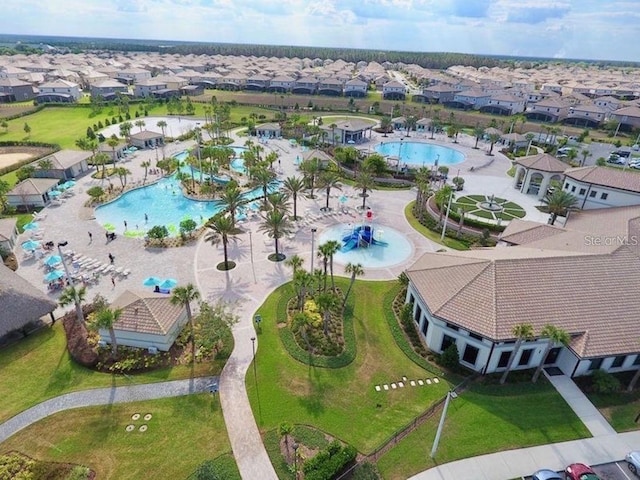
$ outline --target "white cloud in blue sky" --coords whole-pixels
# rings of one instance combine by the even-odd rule
[[[420,51],[448,51],[470,53],[640,61],[640,0],[47,0],[20,0],[4,11],[0,21],[0,33],[155,39],[212,42],[254,43]]]

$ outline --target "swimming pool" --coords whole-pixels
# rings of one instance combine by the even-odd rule
[[[129,236],[144,236],[149,229],[157,225],[165,225],[173,236],[178,235],[180,222],[186,219],[193,219],[199,227],[222,209],[222,204],[218,200],[208,201],[200,201],[187,198],[182,194],[180,183],[174,176],[164,178],[153,184],[132,190],[125,193],[113,201],[96,208],[94,212],[96,221],[101,225],[110,224],[115,227],[115,232]],[[243,197],[250,202],[262,197],[262,188],[260,187],[243,193]],[[267,189],[271,193],[279,190],[279,182],[272,182]],[[246,217],[246,212],[242,209],[237,214],[237,218]],[[126,234],[124,222],[127,222]],[[145,214],[149,220],[145,222]]]
[[[381,225],[374,223],[374,238],[381,241],[388,243],[388,246],[372,245],[366,248],[356,248],[346,251],[340,251],[334,255],[334,262],[340,264],[345,265],[348,263],[359,263],[366,268],[381,268],[396,265],[406,260],[412,255],[413,247],[403,234],[385,225]],[[342,241],[343,237],[351,232],[356,224],[339,224],[331,227],[322,232],[318,238],[318,245],[330,240],[336,240],[342,245]]]
[[[400,158],[400,163],[416,168],[424,166],[433,166],[437,160],[439,166],[451,166],[463,162],[465,158],[464,154],[454,149],[426,143],[406,141],[393,141],[389,142],[383,142],[375,147],[374,150],[384,156],[392,156]]]
[[[231,169],[239,173],[245,174],[246,172],[244,166],[244,158],[243,160],[242,155],[248,148],[237,146],[229,146],[234,152],[235,157],[231,160],[230,165]],[[177,159],[178,161],[183,162],[187,159],[189,155],[189,151],[185,150],[174,155],[173,158]],[[187,166],[187,170],[180,169],[186,173],[190,174],[191,170]],[[197,152],[194,152],[194,155],[197,155]]]

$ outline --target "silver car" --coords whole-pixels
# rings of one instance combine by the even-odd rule
[[[563,474],[549,469],[542,469],[535,472],[532,476],[532,480],[565,480]]]
[[[640,470],[640,451],[632,451],[626,455],[625,460],[627,463],[628,468],[633,474],[637,475]]]

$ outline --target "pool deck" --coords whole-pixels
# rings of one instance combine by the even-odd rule
[[[261,479],[276,478],[261,441],[245,390],[245,374],[252,360],[252,337],[257,339],[255,348],[259,348],[259,337],[254,330],[253,315],[272,290],[291,279],[291,270],[282,263],[273,263],[266,258],[274,251],[273,242],[258,230],[259,220],[254,219],[241,224],[247,234],[240,235],[237,243],[229,245],[229,258],[237,262],[237,267],[228,272],[219,272],[215,266],[223,260],[221,247],[213,247],[202,240],[185,247],[161,249],[144,248],[143,241],[122,236],[111,242],[106,241],[104,229],[93,219],[93,210],[83,206],[87,198],[86,189],[99,182],[87,176],[77,179],[75,194],[59,206],[45,208],[46,219],[39,222],[44,230],[43,240],[57,242],[67,240],[70,244],[64,248],[107,263],[109,252],[115,256],[115,266],[130,269],[131,273],[127,278],[117,277],[113,287],[110,275],[102,275],[98,283],[89,287],[87,299],[99,293],[111,301],[125,290],[144,290],[143,279],[149,276],[178,279],[180,285],[195,282],[204,300],[211,302],[222,300],[234,303],[234,309],[240,320],[234,327],[235,348],[221,376],[220,397],[228,433],[242,477],[246,479]],[[461,150],[466,156],[465,162],[459,164],[459,175],[466,179],[463,194],[491,194],[514,201],[527,211],[526,219],[545,223],[548,217],[535,208],[539,203],[534,197],[521,194],[512,187],[512,178],[504,174],[510,166],[509,160],[498,152],[492,158],[485,155],[488,145],[481,142],[481,150],[473,150],[474,138],[460,135],[458,145],[441,135],[430,141],[428,135],[413,135],[409,139],[404,135],[404,141],[427,141]],[[413,254],[406,261],[391,267],[374,269],[365,267],[365,280],[386,280],[395,278],[425,252],[432,252],[442,248],[413,230],[402,213],[406,205],[416,197],[413,190],[373,191],[367,201],[373,212],[375,221],[383,226],[387,225],[404,234],[413,246]],[[294,237],[281,240],[282,251],[288,256],[299,253],[308,269],[311,262],[311,228],[317,228],[316,240],[323,230],[337,223],[355,223],[359,218],[354,214],[335,217],[321,217],[316,221],[300,228]],[[281,160],[275,166],[280,178],[300,174],[295,164],[296,156],[303,154],[300,146],[292,147],[287,140],[268,140],[264,152],[277,151]],[[44,270],[38,260],[20,260],[19,274],[46,293],[48,287],[43,281]],[[130,181],[140,181],[145,171],[139,164],[143,161],[156,159],[156,150],[137,152],[130,161],[124,164],[131,172]],[[326,197],[320,193],[316,199],[301,199],[298,205],[298,214],[319,215]],[[166,154],[171,155],[190,147],[194,142],[180,142],[166,146]],[[360,148],[372,148],[382,137],[374,133],[374,139]],[[350,198],[345,206],[354,207],[361,203],[361,199]],[[243,145],[248,137],[236,137],[235,145]],[[338,198],[332,198],[330,206],[340,207]],[[342,274],[343,266],[335,265],[336,274]],[[29,238],[29,233],[21,235],[19,244]],[[385,141],[402,137],[397,134],[388,136]],[[356,194],[351,187],[345,187],[346,193]],[[88,231],[93,233],[93,242],[89,241]],[[19,245],[15,254],[23,257]],[[491,165],[477,169],[492,159]],[[458,174],[453,167],[450,178]]]

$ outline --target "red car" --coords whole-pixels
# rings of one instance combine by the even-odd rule
[[[565,475],[567,480],[601,480],[599,476],[588,466],[580,463],[575,463],[568,466],[565,470]]]

